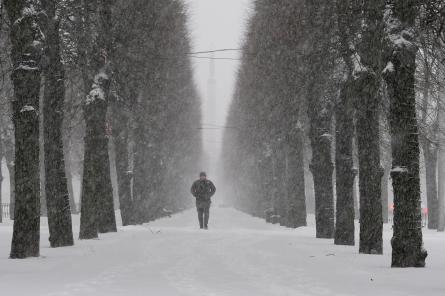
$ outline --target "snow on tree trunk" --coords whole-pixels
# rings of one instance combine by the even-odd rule
[[[57,13],[56,1],[52,0],[42,0],[43,7],[47,13],[48,18],[47,27],[47,59],[49,64],[44,73],[45,77],[45,88],[43,105],[44,145],[45,188],[49,231],[50,234],[49,239],[51,247],[57,247],[70,246],[74,244],[73,237],[70,204],[65,169],[62,133],[63,115],[63,107],[65,92],[65,76],[64,67],[61,60],[60,51],[59,24],[60,20]]]
[[[97,237],[98,231],[102,233],[105,232],[116,231],[116,222],[115,222],[110,170],[108,150],[108,137],[106,134],[106,124],[107,102],[105,98],[105,94],[108,90],[109,86],[109,78],[104,74],[100,74],[95,77],[93,89],[88,96],[84,108],[84,114],[86,122],[85,149],[82,194],[80,236],[81,239],[89,239]]]
[[[92,88],[85,100],[84,109],[84,115],[86,123],[85,145],[84,168],[81,213],[80,239],[89,239],[97,237],[97,232],[104,233],[117,231],[114,210],[113,194],[110,171],[110,164],[108,146],[107,123],[107,112],[109,99],[110,83],[110,63],[109,59],[111,50],[111,2],[103,0],[98,2],[98,24],[95,51],[92,58],[92,64],[96,66],[96,74],[93,80]]]
[[[41,9],[40,0],[5,0],[5,6],[12,25],[10,34],[12,46],[11,57],[14,69],[11,78],[13,82],[15,97],[13,101],[13,121],[15,129],[15,209],[13,233],[10,258],[22,258],[39,256],[40,222],[39,147],[39,98],[41,78],[41,61],[45,39],[41,25],[46,16]]]
[[[394,0],[387,4],[384,17],[387,48],[386,65],[384,72],[384,77],[386,81],[390,100],[390,128],[392,139],[391,143],[393,160],[393,168],[391,172],[394,192],[394,231],[392,241],[392,267],[424,267],[427,253],[423,247],[420,190],[419,165],[419,146],[418,131],[416,115],[415,85],[416,54],[418,49],[414,42],[414,28],[417,11],[416,5],[418,1]]]

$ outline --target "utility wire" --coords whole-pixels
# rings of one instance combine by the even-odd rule
[[[234,49],[236,48],[230,49],[230,48],[228,49],[223,49],[211,50],[205,51],[191,52],[186,54],[191,55],[202,54],[211,53],[221,52],[234,51],[242,51],[243,49],[238,48]]]
[[[224,58],[214,57],[202,56],[204,57],[190,55],[191,58],[201,59],[216,60],[227,60],[236,61],[240,61],[243,59],[235,58]]]

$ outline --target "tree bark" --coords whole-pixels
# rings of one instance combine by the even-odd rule
[[[288,190],[288,203],[287,226],[293,228],[307,226],[307,221],[305,187],[304,164],[304,146],[303,131],[300,127],[296,127],[292,132],[289,138],[287,158],[287,178],[286,183]]]
[[[70,206],[71,214],[78,214],[79,209],[77,209],[77,206],[75,201],[73,183],[72,169],[71,162],[70,141],[68,137],[68,136],[63,140],[64,154],[65,171],[67,182],[68,190],[69,202]]]
[[[417,10],[415,1],[395,0],[388,3],[385,16],[388,52],[384,74],[388,89],[390,101],[390,127],[392,138],[391,144],[393,159],[393,168],[391,174],[394,192],[394,231],[392,241],[392,267],[424,267],[427,253],[423,248],[420,194],[419,161],[419,146],[418,131],[416,115],[415,85],[416,54],[418,49],[414,42],[414,29]]]
[[[419,63],[422,67],[422,90],[421,115],[419,120],[420,130],[420,140],[424,158],[427,203],[428,215],[428,229],[437,229],[438,219],[437,167],[438,154],[437,137],[439,133],[438,118],[437,115],[431,123],[430,120],[429,111],[431,103],[432,103],[430,93],[432,86],[432,70],[431,68],[434,63],[434,58],[429,57],[428,53],[430,50],[427,42],[424,37],[420,37],[420,43],[424,53],[422,59],[421,57]],[[440,114],[440,107],[434,107]]]
[[[106,127],[107,109],[109,100],[110,82],[110,66],[108,58],[111,51],[111,8],[110,1],[102,0],[97,3],[98,16],[99,22],[96,50],[92,62],[96,67],[96,74],[94,78],[92,88],[86,99],[84,106],[84,113],[86,124],[84,168],[81,213],[80,239],[89,239],[97,237],[97,232],[104,233],[117,231],[114,210],[113,195],[110,172],[110,164],[108,148],[108,136],[106,133]]]
[[[381,189],[382,170],[380,164],[379,118],[379,107],[380,101],[377,93],[379,81],[372,73],[367,78],[363,77],[359,86],[362,91],[359,95],[359,106],[357,114],[357,136],[359,159],[359,168],[360,172],[359,177],[360,207],[360,241],[359,252],[367,254],[383,254],[383,223],[382,212]]]
[[[116,165],[118,188],[119,201],[122,221],[123,226],[133,224],[132,215],[133,217],[133,208],[131,192],[131,187],[132,173],[129,167],[129,162],[128,139],[129,135],[128,131],[129,117],[125,113],[125,107],[123,101],[118,101],[113,104],[113,127],[116,161]]]
[[[62,133],[63,117],[63,106],[65,94],[65,73],[61,58],[60,51],[59,24],[60,20],[57,14],[56,0],[41,0],[48,17],[47,28],[47,57],[49,65],[45,70],[45,89],[43,105],[44,145],[45,188],[49,231],[50,234],[49,239],[51,247],[57,247],[70,246],[74,244],[72,228],[71,214],[67,180],[65,170],[64,154]]]
[[[14,160],[10,160],[10,158],[6,156],[8,170],[9,174],[10,184],[10,197],[9,214],[10,220],[14,220],[15,214],[14,216],[15,210],[15,169]]]
[[[358,158],[358,154],[357,139],[356,132],[354,133],[353,142],[353,166],[356,172],[356,175],[354,179],[353,192],[354,209],[354,213],[355,219],[359,219],[360,218],[359,205],[359,198],[358,185],[359,173],[358,166],[359,168],[358,162],[359,162]]]
[[[113,202],[108,151],[108,138],[105,133],[106,110],[107,106],[106,101],[96,97],[91,102],[91,97],[95,93],[92,91],[89,96],[88,102],[85,106],[84,111],[86,122],[85,148],[82,198],[81,213],[80,239],[89,239],[97,237],[98,232],[104,233],[105,232],[116,231],[116,227]],[[96,80],[96,86],[105,87],[106,82]]]
[[[133,219],[135,219],[135,223],[140,224],[144,223],[144,212],[145,198],[147,194],[147,190],[146,177],[148,175],[148,171],[146,167],[146,163],[147,158],[146,149],[147,142],[146,141],[146,136],[143,130],[143,125],[141,117],[139,113],[136,120],[137,126],[135,130],[134,165],[134,171],[133,194]]]
[[[438,182],[438,225],[437,229],[440,233],[445,231],[445,182],[441,181],[443,182]],[[438,172],[438,180],[445,180],[445,148],[443,144],[445,142],[445,138],[442,134],[442,143],[439,147]],[[439,118],[441,129],[445,127],[445,113],[443,110],[443,105],[440,112]]]
[[[353,149],[354,125],[354,103],[355,95],[354,86],[356,82],[353,75],[354,71],[354,60],[356,53],[354,42],[357,32],[358,9],[347,0],[342,1],[338,0],[336,4],[339,43],[340,53],[347,71],[345,80],[341,82],[340,91],[340,95],[335,108],[336,135],[335,140],[335,160],[336,164],[335,168],[336,178],[336,225],[334,241],[337,245],[355,245],[355,229],[354,218],[355,214],[354,201],[354,183],[356,173],[354,169]]]
[[[434,144],[430,143],[425,138],[423,145],[423,151],[425,162],[425,166],[426,192],[427,198],[428,220],[428,229],[437,229],[438,225],[438,204],[437,181],[437,168],[438,154],[437,149]]]
[[[352,149],[354,129],[353,124],[353,100],[350,85],[352,81],[347,81],[343,86],[340,93],[339,103],[336,107],[336,147],[335,151],[336,173],[336,192],[337,196],[336,203],[336,224],[334,242],[338,245],[355,245],[354,231],[355,227],[354,222],[354,209],[353,190],[355,175],[353,167],[353,160]]]
[[[45,187],[45,165],[44,136],[43,131],[39,135],[39,166],[40,200],[40,216],[43,217],[47,217],[47,205]],[[43,123],[44,111],[39,115],[41,115],[39,119],[39,130],[44,131],[43,127]],[[43,101],[41,97],[40,107],[43,111]],[[43,72],[45,71],[43,68]]]
[[[389,221],[389,195],[388,188],[390,177],[391,166],[388,167],[385,163],[384,171],[382,179],[381,189],[382,209],[382,213],[383,223],[388,223]]]
[[[13,126],[7,126],[3,128],[2,143],[2,151],[6,161],[6,165],[8,170],[9,176],[9,185],[10,189],[9,202],[9,219],[14,221],[14,216],[15,184],[14,179],[15,181],[14,164],[14,150],[15,144],[14,146]]]
[[[10,258],[39,257],[40,221],[39,146],[39,100],[41,77],[41,60],[43,55],[44,37],[41,24],[46,15],[40,10],[40,1],[10,0],[5,0],[4,3],[12,25],[10,34],[12,46],[11,57],[14,69],[11,78],[14,86],[13,119],[15,130],[15,191],[16,195],[13,233]]]
[[[439,134],[440,144],[438,148],[438,198],[437,223],[438,221],[437,228],[438,232],[445,232],[445,182],[442,181],[445,180],[445,145],[444,147],[445,140],[445,136],[443,132]],[[439,129],[443,131],[445,127],[445,110],[443,102],[439,106],[438,111]]]
[[[354,68],[354,75],[356,79],[355,89],[357,93],[357,120],[356,127],[359,162],[360,221],[360,239],[359,252],[367,254],[383,254],[383,226],[381,192],[382,170],[380,164],[380,135],[379,108],[381,99],[378,91],[381,79],[380,73],[381,69],[382,52],[383,16],[384,0],[377,1],[363,1],[363,19],[365,24],[361,33],[362,39],[358,47],[358,61]]]
[[[307,100],[307,114],[310,122],[309,137],[311,141],[312,157],[310,168],[313,176],[315,199],[316,233],[316,238],[334,238],[334,212],[333,173],[334,167],[332,161],[331,149],[332,143],[331,125],[332,119],[332,93],[328,93],[329,91],[330,75],[333,70],[332,65],[327,62],[332,56],[332,30],[334,23],[332,11],[333,9],[332,2],[320,1],[304,1],[307,7],[309,18],[307,23],[309,35],[309,42],[311,45],[308,51],[307,61],[308,65]]]
[[[3,148],[3,144],[1,139],[0,140],[0,223],[4,222],[3,221],[3,213],[2,196],[2,183],[3,179],[2,168]],[[1,134],[0,136],[1,137]]]
[[[287,217],[288,211],[288,206],[289,206],[287,202],[288,198],[288,192],[286,186],[287,160],[287,156],[285,152],[284,145],[281,141],[277,139],[275,144],[276,146],[274,150],[274,160],[275,165],[274,180],[273,184],[274,188],[274,208],[276,213],[279,217],[278,221],[281,226],[286,226],[288,223]]]
[[[320,110],[321,103],[320,102],[321,98],[314,93],[314,97],[309,92],[308,101],[309,101],[310,135],[312,151],[312,161],[310,167],[313,177],[314,182],[315,204],[316,228],[316,238],[334,238],[334,212],[333,189],[333,171],[334,169],[331,157],[331,113],[327,107],[325,110]],[[315,93],[315,84],[311,88]]]

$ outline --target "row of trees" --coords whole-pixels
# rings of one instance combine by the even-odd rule
[[[358,174],[360,232],[359,247],[360,253],[379,254],[383,252],[382,230],[387,218],[388,193],[387,182],[391,176],[394,195],[394,235],[392,241],[392,267],[424,266],[427,253],[423,248],[421,218],[419,133],[425,157],[430,228],[437,228],[437,216],[444,216],[444,209],[438,210],[438,202],[436,172],[437,160],[435,149],[440,149],[440,125],[438,120],[443,98],[443,38],[444,4],[440,1],[356,1],[348,0],[326,1],[282,1],[256,0],[246,39],[237,86],[228,119],[229,130],[225,133],[225,170],[227,178],[234,184],[233,203],[242,210],[289,227],[306,226],[305,183],[305,155],[310,154],[310,169],[313,179],[315,202],[316,234],[317,238],[334,238],[336,245],[355,245],[354,228],[354,182]],[[304,149],[308,137],[311,149]]]
[[[42,199],[42,213],[47,213],[51,247],[68,246],[74,244],[70,213],[77,212],[73,197],[72,172],[82,175],[80,240],[95,238],[100,233],[116,231],[116,225],[111,172],[115,169],[119,204],[124,225],[147,222],[187,207],[189,202],[185,197],[181,198],[179,192],[188,192],[186,181],[198,167],[201,148],[199,99],[192,78],[191,64],[188,55],[190,51],[185,9],[181,0],[156,1],[118,0],[3,0],[8,27],[2,27],[2,37],[2,48],[9,50],[10,56],[2,55],[2,73],[11,73],[11,79],[3,75],[2,93],[13,103],[2,115],[2,147],[10,168],[15,193],[12,197],[14,225],[11,258],[22,258],[39,255],[40,217]],[[13,125],[8,124],[8,112],[11,116]],[[11,160],[11,151],[16,151]]]

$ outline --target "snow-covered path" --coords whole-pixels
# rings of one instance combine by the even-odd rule
[[[195,211],[189,211],[144,226],[120,227],[119,233],[103,235],[99,240],[87,241],[76,241],[74,248],[50,249],[47,240],[46,221],[42,220],[42,241],[41,258],[24,260],[7,260],[11,233],[11,223],[0,224],[0,294],[5,295],[83,295],[154,295],[158,296],[169,295],[217,296],[222,295],[256,296],[315,295],[404,295],[445,296],[445,235],[426,231],[425,240],[430,256],[425,269],[390,269],[389,228],[385,233],[385,256],[369,256],[357,254],[357,248],[334,246],[332,240],[315,240],[313,227],[291,230],[268,224],[262,221],[231,209],[213,208],[211,215],[211,231],[197,230]],[[78,216],[74,223],[78,226]]]

